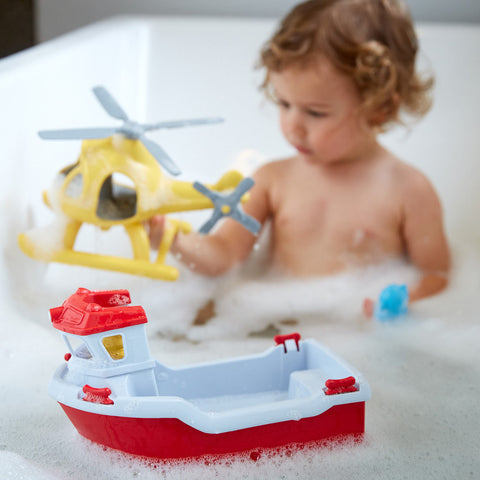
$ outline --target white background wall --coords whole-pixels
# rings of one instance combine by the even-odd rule
[[[281,17],[299,1],[295,0],[36,0],[36,10],[37,18],[36,22],[37,40],[41,42],[52,38],[97,20],[120,14],[196,15],[211,16],[272,17]],[[415,19],[419,21],[452,22],[480,22],[480,0],[406,0]]]

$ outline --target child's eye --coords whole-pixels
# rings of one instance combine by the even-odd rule
[[[325,112],[313,110],[307,110],[308,115],[309,115],[313,117],[319,118],[326,117],[327,115]]]
[[[284,108],[289,108],[289,103],[283,100],[277,100],[277,103],[279,107]]]

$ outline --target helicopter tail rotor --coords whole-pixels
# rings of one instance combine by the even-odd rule
[[[230,217],[242,225],[251,232],[256,235],[261,228],[261,224],[253,217],[244,212],[240,204],[242,196],[254,186],[254,180],[248,177],[243,179],[232,193],[226,194],[211,190],[199,182],[194,182],[193,187],[200,193],[204,195],[211,200],[214,206],[214,210],[210,219],[200,228],[199,232],[205,234],[209,232],[222,217]]]

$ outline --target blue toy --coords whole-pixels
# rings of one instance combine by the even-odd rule
[[[409,297],[407,286],[403,284],[401,285],[392,284],[383,289],[379,296],[378,300],[375,306],[374,317],[381,321],[389,321],[407,313]]]

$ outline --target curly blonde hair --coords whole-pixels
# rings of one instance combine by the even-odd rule
[[[260,66],[266,67],[266,75],[262,86],[268,93],[272,72],[279,72],[292,65],[307,65],[323,53],[337,69],[353,79],[362,99],[362,109],[383,129],[394,123],[403,123],[399,115],[402,110],[411,115],[419,117],[425,114],[431,106],[431,89],[433,85],[433,76],[429,75],[423,78],[417,72],[415,66],[418,44],[411,17],[404,3],[399,0],[310,0],[296,6],[283,20],[277,30],[261,51]]]

